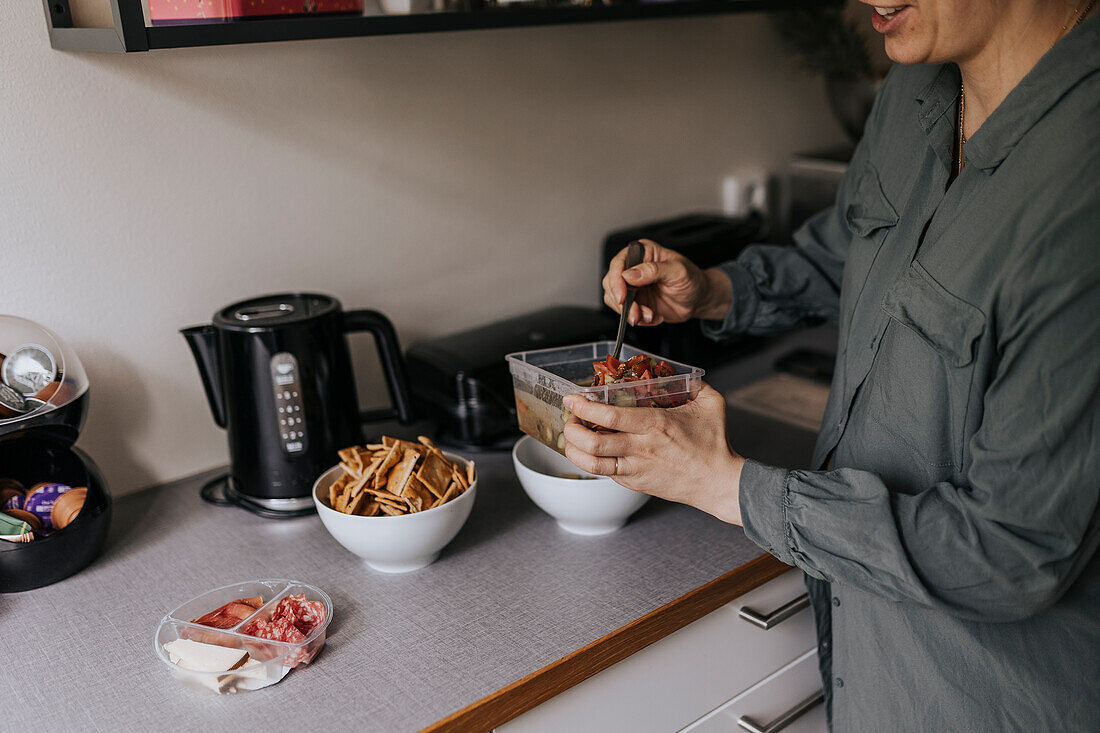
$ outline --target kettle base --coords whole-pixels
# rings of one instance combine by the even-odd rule
[[[315,514],[316,510],[311,497],[281,498],[274,499],[249,496],[242,493],[233,486],[233,481],[226,473],[206,482],[200,489],[200,495],[203,500],[217,506],[235,506],[262,517],[280,519],[295,518]]]

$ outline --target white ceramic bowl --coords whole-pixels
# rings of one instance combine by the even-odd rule
[[[600,535],[615,531],[625,524],[626,520],[648,500],[649,496],[626,488],[614,482],[611,478],[592,475],[578,468],[564,456],[526,435],[516,443],[512,452],[515,469],[522,487],[535,504],[555,519],[562,529],[578,535]]]
[[[382,572],[401,573],[419,569],[433,562],[445,546],[455,537],[466,521],[473,506],[477,485],[477,479],[463,494],[441,506],[406,515],[369,517],[344,514],[327,506],[328,487],[341,476],[342,470],[338,465],[323,473],[315,482],[312,495],[319,516],[324,526],[338,543],[354,554],[364,559],[369,566]],[[454,454],[443,452],[446,458],[464,467],[470,462]]]

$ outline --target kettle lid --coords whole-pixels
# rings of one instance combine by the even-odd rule
[[[213,325],[220,329],[252,332],[287,327],[332,314],[340,310],[340,302],[329,295],[313,293],[284,293],[261,296],[237,302],[221,309],[213,318]]]

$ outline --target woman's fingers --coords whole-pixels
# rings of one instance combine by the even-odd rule
[[[571,443],[582,451],[592,456],[603,457],[612,457],[624,455],[629,452],[630,434],[614,432],[598,432],[586,427],[574,417],[565,423],[564,432],[567,444]]]
[[[616,305],[611,306],[617,313],[620,309],[617,305],[625,300],[627,288],[627,281],[623,279],[625,260],[628,248],[623,248],[610,262],[608,271],[603,280],[606,303],[608,295]],[[661,249],[659,245],[648,239],[638,240],[644,248],[643,262],[651,262],[661,259]],[[630,283],[633,287],[634,283]]]
[[[657,283],[670,274],[669,269],[670,263],[660,263],[652,261],[645,261],[640,264],[622,272],[622,278],[626,284],[632,287],[643,287]]]
[[[619,407],[591,401],[579,395],[567,395],[563,401],[564,406],[578,419],[618,432],[640,434],[648,432],[654,422],[654,408]]]
[[[577,467],[589,473],[604,476],[616,476],[619,468],[619,460],[614,457],[596,457],[583,452],[574,445],[567,442],[565,446],[565,456]]]
[[[603,299],[605,304],[615,312],[620,314],[622,305],[621,302],[616,300],[609,290],[605,289]]]
[[[622,277],[627,249],[623,248],[612,260],[609,265],[608,271],[604,279],[605,301],[609,296],[616,305],[612,306],[617,312],[621,309],[617,306],[625,300],[627,286]]]

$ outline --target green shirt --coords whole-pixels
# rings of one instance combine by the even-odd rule
[[[748,461],[742,475],[740,501],[746,534],[775,556],[818,580],[815,606],[827,642],[831,616],[832,725],[836,731],[1079,731],[1100,729],[1100,287],[1100,20],[1099,13],[1068,34],[1045,55],[965,145],[965,169],[948,187],[957,123],[960,77],[955,65],[894,67],[884,84],[833,207],[812,219],[795,235],[796,247],[755,246],[724,267],[734,286],[734,305],[725,321],[703,324],[711,335],[776,332],[816,319],[840,324],[837,367],[813,463],[818,470],[789,470]]]

